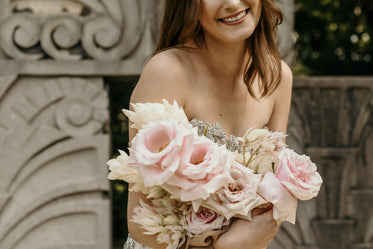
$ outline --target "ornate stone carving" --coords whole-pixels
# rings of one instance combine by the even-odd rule
[[[108,118],[107,97],[103,87],[102,79],[92,78],[83,79],[75,78],[17,78],[13,76],[0,77],[0,168],[0,248],[5,249],[28,248],[87,248],[110,249],[110,204],[107,195],[109,188],[106,163],[108,157],[109,137],[102,132]]]
[[[104,125],[108,118],[107,107],[107,93],[100,87],[100,80],[96,79],[92,79],[88,80],[76,78],[57,78],[44,80],[44,83],[28,91],[22,96],[18,96],[16,100],[12,100],[12,107],[5,107],[0,112],[0,117],[5,117],[8,113],[13,112],[12,116],[16,117],[19,122],[38,125],[42,124],[62,130],[72,136],[83,136],[96,134]],[[8,119],[4,118],[0,122],[3,127],[7,127],[6,123]],[[52,110],[54,114],[50,116]],[[41,79],[33,79],[36,81]],[[20,79],[21,82],[25,80]]]
[[[0,30],[1,37],[0,44],[4,52],[11,58],[19,60],[25,59],[30,60],[37,60],[51,58],[57,60],[77,60],[81,59],[110,60],[119,60],[129,55],[135,48],[144,30],[145,16],[142,10],[142,1],[133,0],[123,1],[114,0],[94,1],[63,0],[47,1],[34,0],[22,1],[15,1],[5,4],[6,0],[2,0],[1,5],[10,6],[7,10],[7,17]]]

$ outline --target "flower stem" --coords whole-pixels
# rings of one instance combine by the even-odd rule
[[[250,157],[246,165],[247,168],[249,164],[252,160],[256,153],[257,155],[258,151],[262,148],[262,145],[260,145],[250,156]]]
[[[243,159],[244,165],[246,165],[247,168],[246,161],[246,155],[245,157],[246,152],[245,154],[246,150],[245,146],[242,146],[242,149],[243,153],[242,151],[243,155]]]
[[[208,135],[207,134],[208,129],[208,125],[207,124],[204,130],[204,136]]]

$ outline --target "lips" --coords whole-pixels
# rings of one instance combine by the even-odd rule
[[[249,10],[250,9],[246,9],[246,10],[241,11],[233,15],[218,19],[218,20],[223,22],[226,23],[233,23],[239,21],[244,18],[247,14]]]

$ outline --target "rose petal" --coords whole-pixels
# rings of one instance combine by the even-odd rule
[[[258,193],[266,200],[274,205],[273,214],[274,219],[282,221],[286,220],[287,221],[295,225],[295,220],[297,204],[297,199],[292,196],[288,191],[281,183],[272,172],[267,172],[263,178],[258,188]]]

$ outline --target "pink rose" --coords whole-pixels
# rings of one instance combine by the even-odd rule
[[[138,170],[143,177],[145,186],[149,186],[160,185],[169,179],[175,172],[183,160],[186,161],[188,158],[184,156],[190,154],[190,152],[193,140],[193,133],[180,122],[172,119],[156,122],[145,125],[137,134],[133,139],[131,143],[130,154],[128,166]]]
[[[304,155],[300,155],[290,149],[285,148],[281,152],[279,156],[279,160],[278,167],[276,172],[276,176],[279,180],[289,191],[295,197],[301,200],[308,200],[314,197],[316,197],[320,189],[322,182],[322,180],[317,170],[316,164],[312,163],[309,157]]]
[[[272,172],[267,172],[264,176],[258,188],[258,193],[267,201],[272,203],[274,207],[273,208],[273,216],[275,220],[282,221],[287,221],[295,225],[296,212],[297,206],[297,199],[292,196],[286,188],[281,183]]]
[[[228,171],[233,161],[234,155],[225,148],[214,143],[205,137],[196,137],[193,144],[192,150],[188,150],[190,155],[185,154],[185,157],[189,159],[186,163],[180,165],[176,172],[162,185],[174,198],[178,198],[182,201],[193,201],[207,198],[218,189],[225,185],[229,182],[230,178]]]
[[[209,209],[204,207],[200,207],[196,213],[191,207],[181,219],[181,223],[185,230],[193,234],[199,234],[207,230],[220,229],[224,226],[230,223],[221,215]]]
[[[232,181],[218,190],[209,198],[207,200],[203,205],[208,207],[224,215],[228,219],[234,216],[241,215],[239,216],[248,219],[250,218],[249,214],[252,209],[266,202],[257,194],[257,189],[259,185],[261,179],[261,175],[254,174],[252,170],[247,168],[239,163],[235,161],[229,171]]]

